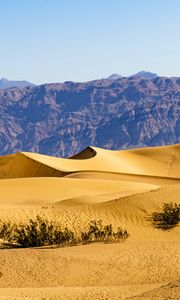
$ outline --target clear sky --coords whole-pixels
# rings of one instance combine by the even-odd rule
[[[12,80],[25,79],[35,83],[73,81],[85,81],[98,78],[106,77],[113,73],[117,73],[126,76],[142,70],[148,70],[166,76],[180,76],[180,0],[175,0],[0,0],[0,77],[6,77]]]

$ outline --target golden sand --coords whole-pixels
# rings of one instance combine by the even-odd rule
[[[38,214],[60,222],[77,232],[84,228],[90,220],[102,220],[116,228],[120,226],[128,230],[130,237],[123,243],[107,244],[97,243],[88,245],[47,249],[0,249],[0,299],[14,300],[19,299],[44,299],[48,300],[65,299],[166,299],[180,299],[180,227],[178,226],[168,231],[164,231],[153,228],[148,218],[151,213],[159,211],[164,202],[173,202],[180,203],[180,145],[118,151],[112,151],[93,147],[89,147],[80,153],[68,159],[59,158],[26,152],[0,157],[0,219],[19,222],[25,221]]]

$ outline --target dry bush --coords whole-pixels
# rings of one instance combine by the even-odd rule
[[[87,232],[82,232],[81,235],[82,242],[87,243],[95,241],[96,242],[101,241],[105,242],[109,242],[122,241],[126,239],[129,235],[127,231],[128,230],[124,230],[119,227],[116,233],[115,231],[114,233],[112,225],[113,224],[103,225],[102,219],[98,221],[94,220],[89,223],[89,227]]]
[[[89,223],[88,232],[81,232],[81,238],[79,239],[75,237],[75,233],[66,227],[67,228],[62,228],[61,225],[54,222],[50,222],[46,219],[38,216],[34,219],[30,219],[26,224],[13,224],[9,222],[1,222],[0,227],[0,237],[5,241],[17,246],[24,247],[33,247],[55,245],[69,245],[83,243],[87,243],[95,241],[106,242],[113,242],[121,240],[125,240],[129,235],[126,230],[122,230],[121,228],[118,228],[117,232],[114,232],[111,224],[103,226],[102,221],[98,221],[94,220]]]
[[[151,220],[154,227],[161,229],[166,230],[170,229],[174,227],[179,223],[180,219],[180,206],[179,204],[170,202],[171,203],[164,203],[162,207],[162,211],[159,213],[156,212],[151,215]]]

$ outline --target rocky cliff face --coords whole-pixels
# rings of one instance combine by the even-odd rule
[[[112,149],[128,148],[132,147],[169,144],[180,142],[180,78],[170,78],[158,77],[151,79],[144,79],[137,77],[121,78],[116,80],[106,79],[82,83],[67,82],[60,84],[48,84],[39,86],[22,88],[0,89],[0,155],[21,151],[32,151],[59,156],[69,156],[81,150],[87,146],[92,145]]]

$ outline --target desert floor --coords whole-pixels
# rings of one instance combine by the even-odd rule
[[[92,299],[180,299],[180,225],[167,231],[154,228],[149,220],[149,216],[154,212],[159,212],[164,202],[173,202],[180,203],[180,145],[167,146],[121,151],[112,151],[91,147],[68,159],[57,158],[33,153],[21,153],[0,157],[0,217],[1,221],[20,222],[25,222],[30,218],[40,214],[50,220],[55,220],[72,229],[78,234],[92,220],[102,220],[107,224],[111,223],[115,229],[120,226],[128,231],[131,236],[124,242],[119,242],[111,244],[97,243],[67,247],[47,247],[22,249],[7,249],[2,245],[0,251],[0,299],[14,300],[25,299],[29,300]]]

